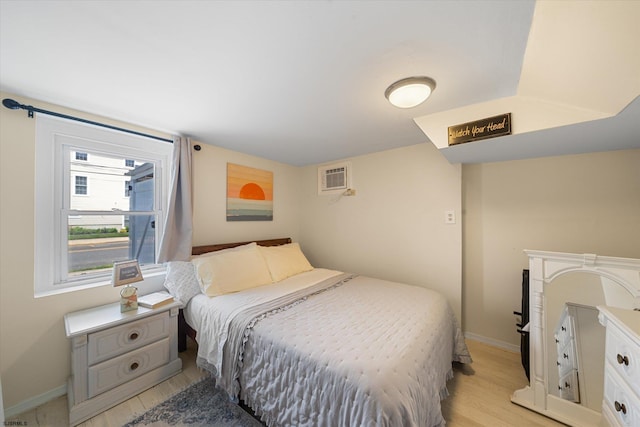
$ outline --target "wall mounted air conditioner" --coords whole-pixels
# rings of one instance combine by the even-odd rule
[[[351,187],[351,166],[350,162],[342,162],[325,165],[318,167],[318,195],[330,195],[340,193],[342,193]]]

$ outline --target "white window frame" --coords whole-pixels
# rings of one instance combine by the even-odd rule
[[[155,164],[154,179],[155,183],[156,249],[157,254],[163,232],[168,200],[170,165],[173,148],[172,144],[123,132],[41,114],[36,114],[36,157],[35,244],[34,295],[38,297],[111,284],[111,271],[93,274],[88,277],[66,278],[68,247],[67,218],[69,214],[83,215],[81,211],[67,211],[69,193],[71,177],[68,173],[69,163],[69,151],[78,151],[84,149],[91,152],[101,152],[141,160],[152,160]],[[165,272],[163,265],[155,264],[143,267],[145,278]]]

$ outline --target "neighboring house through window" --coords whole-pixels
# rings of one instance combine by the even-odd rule
[[[78,195],[86,195],[88,194],[87,190],[88,188],[87,177],[85,176],[75,176],[75,194]]]
[[[169,143],[66,120],[36,115],[36,270],[35,295],[40,296],[74,288],[82,288],[110,283],[113,261],[137,259],[146,273],[162,269],[154,263],[162,231],[167,202],[169,164],[173,147]],[[91,251],[82,241],[91,237]]]

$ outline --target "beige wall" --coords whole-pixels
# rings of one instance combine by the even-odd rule
[[[353,169],[353,187],[357,194],[351,197],[317,196],[317,166],[304,167],[302,180],[304,185],[300,200],[301,208],[301,241],[312,264],[361,274],[430,287],[446,294],[459,319],[461,314],[461,166],[449,164],[433,145],[427,143],[371,154],[350,159]],[[455,210],[458,221],[454,224],[445,224],[445,210]]]
[[[284,237],[290,237],[297,242],[299,238],[299,222],[298,196],[300,189],[299,168],[243,154],[206,144],[201,144],[202,150],[193,152],[194,186],[194,245],[203,245],[207,244]],[[243,222],[226,222],[226,184],[227,162],[248,166],[273,172],[274,186],[273,221]]]
[[[46,399],[65,392],[65,384],[70,372],[70,345],[65,336],[63,318],[68,312],[117,301],[119,292],[108,286],[34,299],[34,168],[35,120],[27,117],[26,111],[14,111],[1,107],[0,112],[0,367],[5,411],[28,400]],[[194,193],[196,214],[194,220],[195,244],[287,236],[297,238],[299,229],[296,201],[299,181],[291,176],[297,173],[298,168],[202,144],[201,152],[194,152]],[[226,179],[226,161],[274,171],[275,200],[274,222],[238,223],[227,223],[225,215]],[[0,93],[2,99],[9,97],[25,104],[130,128],[135,127],[37,101]],[[162,277],[137,285],[142,294],[162,287]]]
[[[516,345],[519,341],[512,312],[520,308],[522,268],[528,268],[528,259],[522,250],[527,249],[580,253],[594,253],[600,255],[634,258],[640,258],[640,150],[618,151],[463,166],[463,306],[465,331],[505,343]]]

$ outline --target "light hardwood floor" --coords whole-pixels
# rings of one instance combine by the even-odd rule
[[[470,365],[454,364],[454,377],[447,385],[450,395],[447,399],[442,401],[442,411],[449,427],[470,427],[475,426],[510,427],[515,426],[538,427],[565,426],[563,424],[510,402],[510,397],[514,391],[527,385],[528,381],[520,360],[520,354],[505,350],[476,341],[465,340],[474,362]]]
[[[474,362],[470,366],[455,364],[454,369],[454,377],[448,384],[450,396],[442,402],[443,414],[449,427],[485,426],[497,427],[502,426],[562,426],[562,424],[509,402],[513,391],[527,385],[527,380],[520,362],[521,355],[472,340],[466,340]],[[206,375],[196,367],[195,360],[196,348],[190,340],[188,350],[180,355],[183,362],[183,371],[170,379],[82,423],[81,427],[120,427],[130,420]],[[40,426],[55,427],[68,425],[68,413],[66,396],[62,396],[35,409],[17,416],[8,421],[19,421],[29,427]]]

